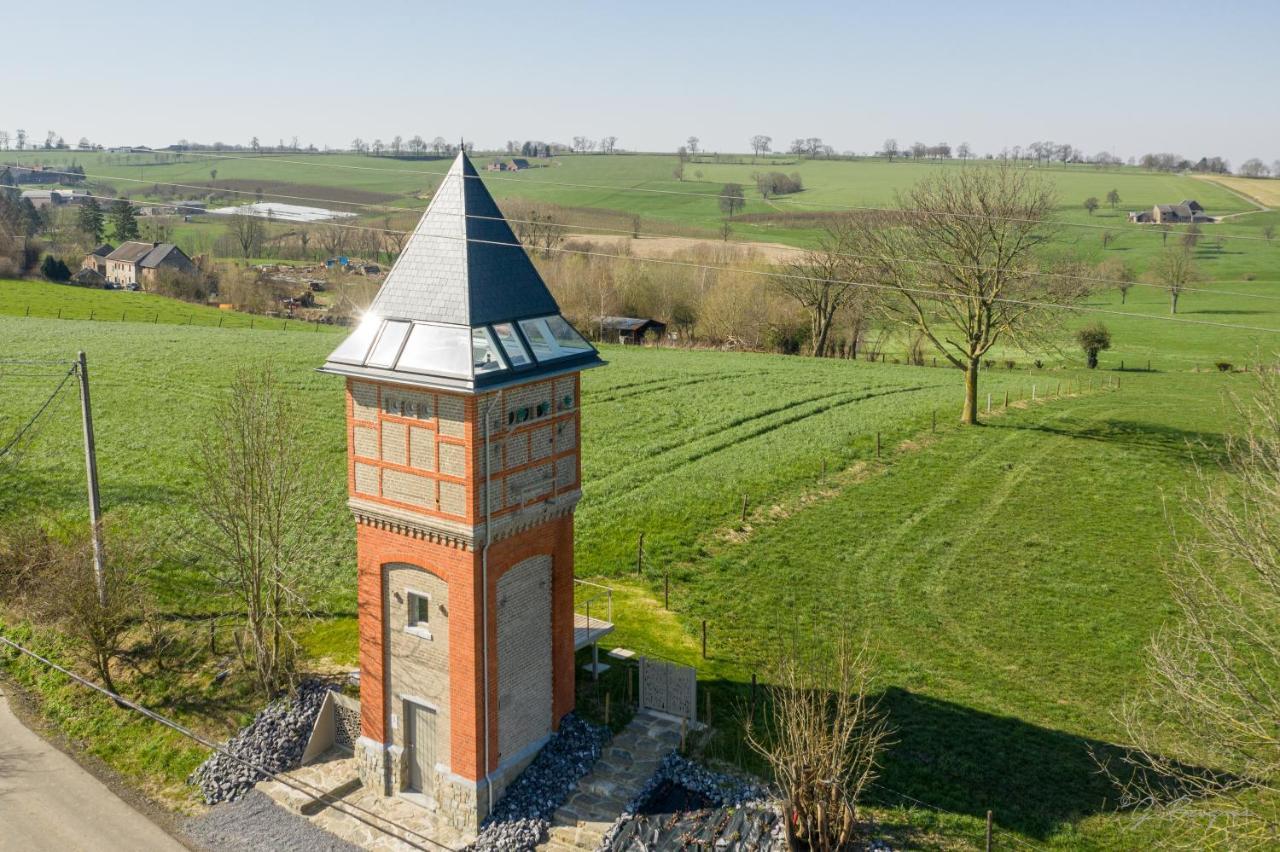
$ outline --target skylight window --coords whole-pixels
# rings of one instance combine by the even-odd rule
[[[498,339],[509,362],[516,367],[527,365],[531,360],[511,323],[503,323],[492,326],[494,333]]]
[[[479,374],[505,369],[505,365],[491,336],[485,328],[481,327],[472,329],[472,361],[474,372]]]
[[[398,362],[397,369],[406,371],[430,374],[470,377],[472,368],[470,339],[470,328],[420,323],[414,325]]]
[[[591,347],[559,314],[546,317],[519,321],[520,328],[531,347],[535,358],[540,362],[554,360],[591,351]]]
[[[387,321],[384,326],[365,363],[369,366],[383,368],[390,368],[394,366],[411,324],[403,321]]]
[[[367,315],[356,328],[340,345],[330,356],[330,360],[346,363],[357,364],[363,364],[370,348],[381,326],[380,318],[372,315]]]

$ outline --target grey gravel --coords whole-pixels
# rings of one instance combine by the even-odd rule
[[[228,802],[211,809],[207,814],[189,819],[183,826],[183,833],[198,848],[212,852],[354,852],[360,848],[339,839],[301,817],[275,805],[267,795],[255,790],[233,802]]]
[[[571,714],[563,718],[559,730],[542,749],[534,760],[506,790],[491,816],[486,819],[475,842],[466,849],[470,852],[512,852],[532,849],[546,838],[552,816],[572,791],[579,780],[591,770],[611,736],[607,728],[594,725]]]
[[[252,789],[254,783],[267,777],[263,769],[274,773],[296,768],[299,764],[326,692],[334,687],[320,681],[311,680],[301,683],[293,695],[279,699],[262,710],[252,722],[227,742],[226,748],[235,758],[216,751],[190,775],[188,782],[199,786],[205,802],[211,804],[236,800]]]

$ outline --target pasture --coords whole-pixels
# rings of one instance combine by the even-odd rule
[[[1142,651],[1150,635],[1175,614],[1160,573],[1193,464],[1216,461],[1231,423],[1225,398],[1248,390],[1249,376],[1215,369],[1217,361],[1241,368],[1273,358],[1280,332],[1280,250],[1262,231],[1280,220],[1220,185],[1184,176],[1072,167],[1042,170],[1060,191],[1059,219],[1098,227],[1058,229],[1054,249],[1088,260],[1123,259],[1138,278],[1171,235],[1124,222],[1125,211],[1195,196],[1214,214],[1244,214],[1206,228],[1194,251],[1202,275],[1172,317],[1162,288],[1100,289],[1054,325],[1055,346],[1038,353],[996,352],[981,381],[996,410],[982,429],[957,428],[961,379],[954,369],[751,354],[604,347],[609,366],[583,375],[583,500],[577,512],[576,573],[617,587],[618,644],[695,664],[718,709],[714,756],[751,765],[742,748],[737,711],[751,681],[786,640],[825,645],[842,633],[870,638],[897,735],[874,800],[876,816],[926,847],[974,848],[988,808],[1006,844],[1056,848],[1138,849],[1158,839],[1120,813],[1093,761],[1124,744],[1113,711],[1143,678]],[[313,372],[340,337],[324,329],[246,317],[136,294],[0,281],[0,359],[68,359],[85,348],[92,369],[104,506],[116,522],[177,542],[192,516],[191,450],[237,365],[271,360],[279,368],[308,436],[307,466],[326,482],[313,533],[325,546],[312,571],[320,614],[303,641],[317,666],[348,667],[355,661],[354,534],[346,505],[341,381]],[[727,180],[745,184],[751,221],[734,223],[734,238],[809,245],[819,233],[797,211],[882,204],[933,169],[973,167],[956,163],[810,162],[777,166],[803,175],[806,192],[765,203],[749,175],[769,164],[690,162],[684,182],[673,179],[674,156],[561,157],[551,167],[485,180],[498,199],[642,218],[650,232],[707,233],[721,221],[714,195]],[[74,155],[90,172],[110,174],[117,190],[148,192],[142,181],[228,182],[273,193],[358,198],[414,210],[448,163],[408,163],[339,155],[160,163],[151,155]],[[82,454],[74,395],[64,392],[34,435],[1,463],[0,522],[40,509],[72,524],[83,520]],[[52,715],[133,777],[182,797],[180,777],[196,756],[142,725],[122,736],[147,744],[140,761],[105,735],[114,714],[44,680]],[[243,700],[201,680],[200,702],[188,703],[175,686],[155,685],[147,700],[212,734],[225,734],[245,712]],[[160,607],[176,620],[207,612],[212,603],[204,580],[176,550],[152,579]],[[51,369],[0,372],[0,437],[24,422],[58,379]],[[1091,319],[1107,323],[1114,341],[1096,374],[1083,370],[1071,331]],[[1080,202],[1115,188],[1123,200],[1090,216]],[[709,659],[700,658],[700,628],[708,624]],[[662,190],[638,193],[589,185]]]
[[[743,761],[733,710],[751,677],[788,636],[823,644],[842,632],[869,636],[882,669],[886,701],[900,732],[874,800],[879,818],[947,846],[975,843],[986,808],[996,809],[998,829],[1028,843],[1069,848],[1129,848],[1138,837],[1107,807],[1107,788],[1092,770],[1089,748],[1110,750],[1120,735],[1109,713],[1141,675],[1140,648],[1171,611],[1158,568],[1169,547],[1160,502],[1181,488],[1194,457],[1211,458],[1225,424],[1221,395],[1246,386],[1247,377],[1166,367],[1164,372],[1090,374],[1073,368],[991,370],[983,380],[997,413],[982,430],[953,427],[961,385],[952,369],[744,354],[606,347],[607,367],[583,375],[584,499],[578,513],[577,572],[617,586],[618,643],[696,664],[723,715],[714,754]],[[325,482],[325,501],[313,524],[324,550],[313,571],[321,613],[304,643],[321,666],[351,665],[355,657],[352,525],[345,504],[342,381],[314,372],[336,336],[160,323],[98,322],[0,317],[0,358],[66,359],[83,347],[92,369],[104,507],[117,522],[175,542],[192,518],[189,453],[237,364],[266,360],[276,363],[305,423],[309,465]],[[63,393],[38,431],[7,461],[6,518],[39,507],[75,524],[83,515],[82,460],[75,395]],[[113,713],[30,671],[18,671],[48,695],[51,714],[124,772],[181,800],[181,776],[199,755],[144,725],[131,724],[115,739],[100,738]],[[192,684],[150,687],[149,701],[212,734],[225,734],[243,715],[242,702],[200,679],[200,701],[189,701]],[[161,608],[176,617],[208,612],[211,590],[175,551],[152,579]],[[12,371],[0,378],[0,430],[9,433],[53,387],[55,376]],[[1146,340],[1154,355],[1174,364],[1184,331],[1135,317],[1132,329],[1161,329]],[[1201,346],[1245,354],[1249,346],[1205,329]],[[709,623],[710,660],[699,659],[698,629]],[[638,533],[646,533],[644,569],[635,574]],[[671,613],[660,608],[664,576],[671,584]],[[130,295],[60,288],[85,298]],[[1160,312],[1131,294],[1128,310]],[[1118,392],[1101,386],[1115,374],[1123,379]]]

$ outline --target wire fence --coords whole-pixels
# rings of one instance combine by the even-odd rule
[[[233,311],[131,309],[68,307],[52,305],[27,304],[0,309],[0,314],[23,317],[98,322],[177,325],[216,328],[268,330],[299,332],[347,331],[346,327],[335,323],[292,317],[257,316]]]

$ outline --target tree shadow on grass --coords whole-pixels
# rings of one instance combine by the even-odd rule
[[[992,427],[1036,431],[1063,437],[1102,442],[1155,451],[1200,464],[1217,463],[1225,460],[1225,440],[1221,433],[1182,429],[1164,424],[1135,420],[1107,418],[1090,420],[1084,423],[1056,425],[1051,423],[991,423]]]

